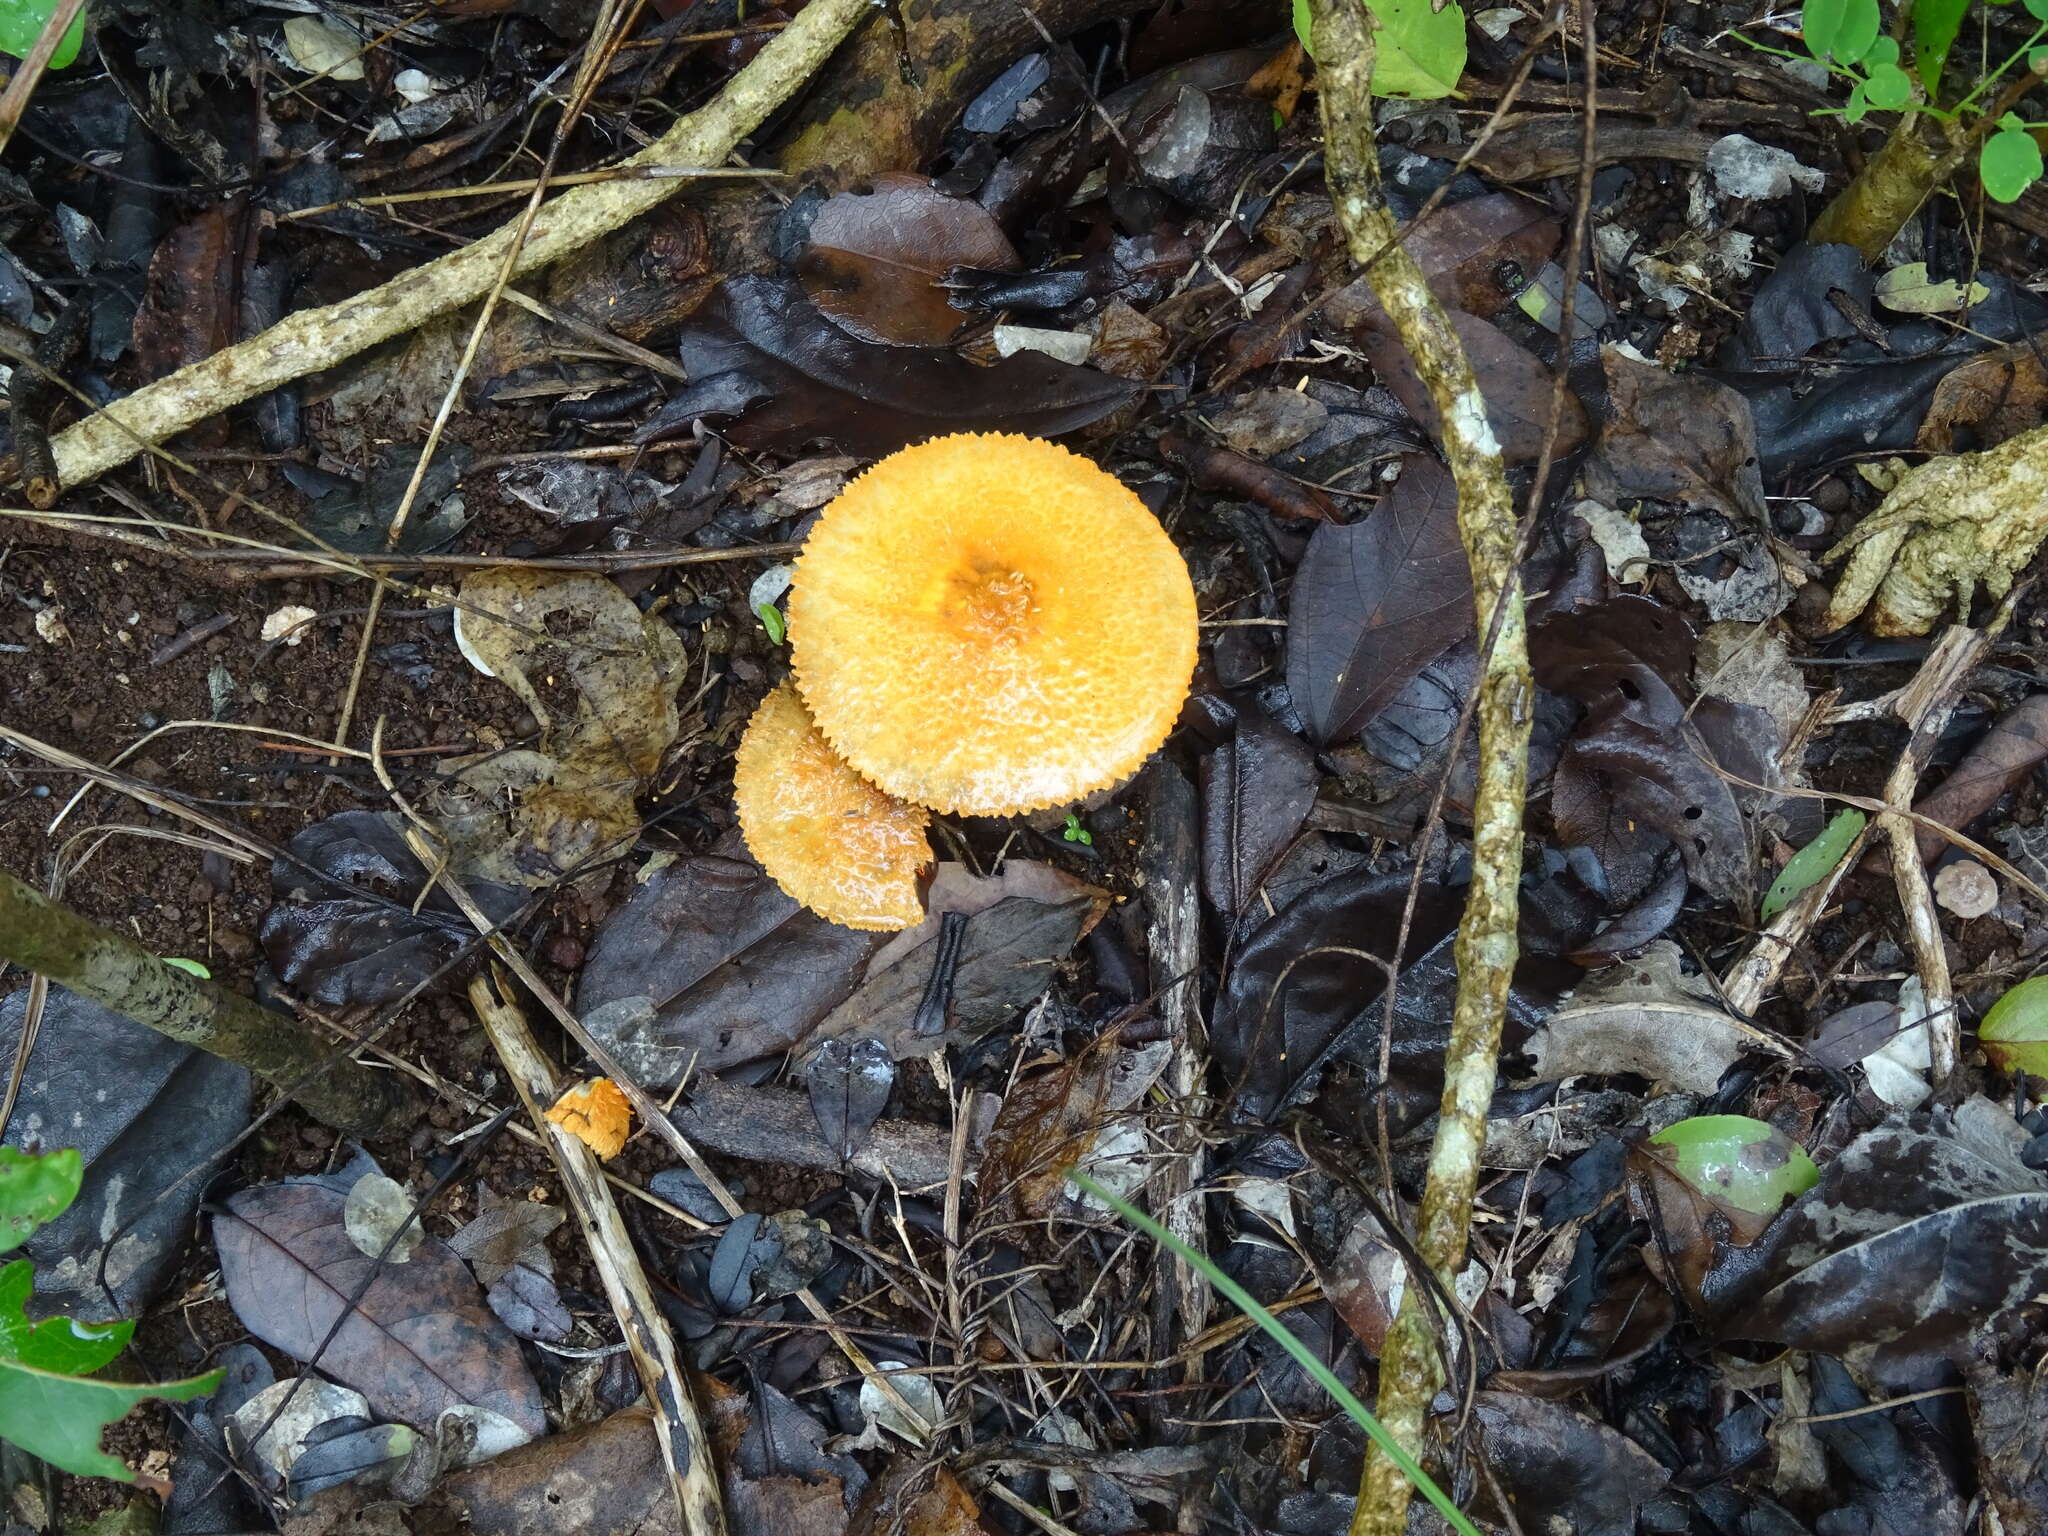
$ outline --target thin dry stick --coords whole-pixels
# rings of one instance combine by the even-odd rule
[[[673,1336],[657,1303],[593,1150],[545,1117],[561,1086],[558,1072],[539,1045],[502,972],[492,978],[476,977],[468,987],[470,1000],[536,1129],[542,1133],[647,1393],[685,1536],[723,1536],[727,1525],[705,1425],[676,1352]]]
[[[1360,0],[1312,0],[1328,181],[1354,262],[1385,252],[1367,277],[1411,355],[1439,413],[1444,451],[1458,492],[1458,521],[1472,576],[1477,622],[1482,635],[1499,622],[1494,643],[1484,653],[1478,689],[1479,768],[1474,810],[1472,882],[1455,947],[1459,975],[1442,1104],[1418,1221],[1417,1249],[1447,1287],[1462,1263],[1511,975],[1514,966],[1528,739],[1533,693],[1514,556],[1516,525],[1501,458],[1471,366],[1419,267],[1403,246],[1381,189],[1369,91],[1374,52],[1371,25]],[[1378,1412],[1387,1429],[1413,1454],[1422,1455],[1424,1411],[1443,1374],[1424,1286],[1410,1285],[1382,1353]],[[1404,1529],[1411,1486],[1390,1460],[1369,1452],[1352,1526],[1353,1536],[1396,1536]]]
[[[69,488],[90,480],[219,411],[339,362],[485,295],[514,243],[515,224],[507,227],[354,298],[289,316],[261,334],[150,384],[65,431],[51,443],[61,485]],[[716,167],[775,110],[795,94],[861,20],[877,14],[868,0],[814,0],[704,107],[679,121],[655,143],[626,162],[631,166]],[[560,259],[664,202],[688,183],[682,178],[613,181],[572,188],[540,211],[514,266],[513,277]]]
[[[85,0],[61,0],[48,16],[34,44],[0,97],[0,150],[4,150],[27,107],[34,91],[64,36],[84,8]]]

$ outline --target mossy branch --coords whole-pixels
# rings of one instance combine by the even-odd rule
[[[91,922],[0,869],[0,960],[10,961],[157,1032],[243,1066],[265,1078],[316,1117],[354,1136],[373,1138],[408,1128],[417,1116],[417,1104],[410,1087],[396,1077],[334,1054],[281,1016],[240,995],[170,965],[121,934]]]
[[[60,484],[67,489],[87,482],[226,408],[340,362],[484,296],[495,285],[517,234],[517,219],[482,239],[339,303],[295,313],[262,333],[151,384],[61,433],[51,443]],[[679,120],[665,135],[624,164],[669,170],[716,167],[773,112],[792,97],[863,18],[876,14],[869,0],[814,0],[703,108]],[[539,210],[512,266],[512,278],[554,262],[654,208],[690,183],[684,177],[618,180],[574,187]]]
[[[1381,188],[1369,90],[1374,51],[1370,22],[1361,0],[1311,0],[1325,146],[1326,175],[1349,247],[1412,356],[1440,417],[1442,444],[1458,494],[1458,522],[1472,577],[1479,634],[1490,636],[1478,685],[1479,770],[1474,805],[1472,882],[1456,944],[1458,987],[1446,1063],[1446,1083],[1418,1221],[1417,1250],[1448,1288],[1462,1263],[1509,987],[1514,965],[1528,740],[1533,694],[1515,559],[1516,524],[1501,457],[1472,368],[1421,270],[1404,247]],[[1381,1423],[1420,1460],[1425,1410],[1442,1377],[1425,1285],[1410,1283],[1381,1355],[1378,1410]],[[1353,1536],[1396,1536],[1404,1529],[1411,1486],[1395,1462],[1370,1450],[1352,1525]]]

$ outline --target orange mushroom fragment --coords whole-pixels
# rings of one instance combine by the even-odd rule
[[[865,930],[901,930],[925,917],[918,876],[932,861],[925,809],[893,798],[859,776],[825,741],[792,686],[784,684],[761,701],[738,747],[735,769],[735,801],[745,842],[757,861],[788,896],[834,923]]]
[[[631,1122],[631,1105],[625,1094],[609,1078],[588,1079],[565,1091],[545,1114],[545,1118],[577,1138],[592,1150],[600,1160],[608,1161],[621,1151],[627,1139]]]
[[[1137,495],[1090,462],[1050,442],[1009,435],[960,434],[905,449],[875,464],[824,510],[798,561],[787,612],[798,686],[822,735],[861,775],[898,798],[948,813],[1010,815],[1069,803],[1128,778],[1167,737],[1190,687],[1198,640],[1196,601],[1184,560]]]

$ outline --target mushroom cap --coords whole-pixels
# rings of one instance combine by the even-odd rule
[[[898,930],[917,924],[925,915],[916,877],[933,860],[926,834],[928,811],[889,796],[859,776],[825,741],[791,685],[784,683],[761,701],[744,734],[735,757],[735,801],[743,836],[752,855],[788,896],[831,922],[862,930]]]
[[[787,623],[799,687],[823,735],[858,772],[893,795],[943,812],[1006,816],[1064,804],[1127,779],[1168,736],[1190,687],[1199,636],[1195,596],[1184,561],[1152,513],[1117,479],[1058,445],[1017,435],[959,434],[913,446],[879,461],[825,508],[796,564]]]

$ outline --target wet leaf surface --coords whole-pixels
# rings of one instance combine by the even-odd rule
[[[834,1148],[842,1158],[849,1159],[867,1143],[870,1132],[886,1106],[896,1078],[895,1060],[884,1042],[868,1037],[840,1036],[824,1040],[808,1060],[806,1083],[819,1127],[828,1145]]]
[[[406,843],[396,814],[349,810],[314,824],[296,835],[271,870],[274,901],[259,932],[265,952],[281,980],[316,1001],[332,1005],[385,1003],[399,998],[445,969],[476,936],[474,927],[438,884],[415,904],[428,873]],[[479,881],[468,888],[481,909],[496,922],[508,922],[518,914],[523,899],[516,889]],[[454,977],[444,976],[436,985],[452,987]]]
[[[1647,1451],[1615,1430],[1562,1405],[1516,1394],[1486,1391],[1478,1394],[1473,1407],[1485,1453],[1510,1511],[1525,1531],[1563,1528],[1587,1536],[1633,1536],[1640,1509],[1667,1483],[1668,1473]]]
[[[183,1177],[226,1151],[248,1122],[252,1100],[247,1071],[166,1037],[52,985],[7,1132],[7,1146],[76,1147],[86,1166],[77,1200],[34,1233],[16,1254],[35,1261],[36,1310],[59,1309],[88,1322],[135,1316],[170,1276],[181,1255],[206,1185],[206,1176]],[[19,989],[0,1000],[0,1060],[12,1067],[29,994]]]
[[[634,435],[642,443],[685,432],[698,418],[738,418],[722,428],[735,442],[750,449],[793,448],[828,438],[849,452],[877,456],[942,432],[973,430],[1052,436],[1086,426],[1135,397],[1137,385],[1026,351],[984,369],[945,349],[897,347],[859,340],[832,323],[789,282],[765,277],[728,278],[686,326],[679,351],[692,382]]]
[[[1709,508],[1748,528],[1768,526],[1753,419],[1746,401],[1733,389],[1698,376],[1672,374],[1609,349],[1602,354],[1613,416],[1585,466],[1587,494],[1608,505],[1622,507],[1643,499]]]
[[[1427,664],[1474,629],[1471,582],[1457,533],[1455,489],[1446,470],[1432,459],[1417,455],[1400,460],[1402,475],[1372,513],[1359,524],[1318,526],[1296,573],[1290,606],[1288,637],[1288,686],[1314,740],[1327,743],[1349,736],[1379,713]]]
[[[1488,419],[1508,465],[1534,463],[1542,454],[1556,399],[1556,374],[1533,353],[1490,321],[1453,308],[1448,317],[1480,381]],[[1440,418],[1409,353],[1383,312],[1357,328],[1357,341],[1379,379],[1426,430],[1441,441]],[[1586,409],[1569,391],[1558,406],[1555,453],[1559,460],[1583,447],[1590,433]]]
[[[1264,878],[1298,834],[1316,798],[1320,778],[1310,749],[1297,736],[1260,714],[1235,713],[1228,739],[1202,760],[1199,779],[1202,811],[1201,880],[1204,897],[1226,918],[1235,918],[1254,899]]]
[[[994,219],[976,202],[942,193],[921,177],[884,174],[863,190],[838,192],[820,206],[809,228],[809,246],[796,262],[796,272],[810,301],[849,333],[865,341],[928,347],[946,344],[967,317],[952,306],[942,279],[951,268],[963,266],[997,270],[1018,266],[1017,252]]]
[[[1896,1117],[1861,1136],[1825,1167],[1820,1185],[1792,1208],[1772,1235],[1775,1282],[1739,1320],[1744,1334],[1843,1356],[1879,1380],[1915,1377],[1938,1359],[1960,1360],[1969,1331],[2048,1285],[2048,1181],[2018,1161],[2025,1134],[2004,1111],[1979,1097],[1956,1109]]]
[[[897,1059],[930,1054],[951,1041],[972,1039],[1009,1023],[1052,983],[1055,966],[1100,916],[1107,898],[1101,891],[1053,867],[1024,860],[1008,860],[998,877],[977,877],[956,864],[941,862],[927,895],[927,919],[893,936],[874,954],[858,987],[818,1024],[818,1042],[853,1033],[881,1041]],[[948,913],[962,920],[950,965],[950,996],[938,1014],[927,1004],[936,965],[940,964]]]
[[[546,1432],[540,1392],[511,1335],[487,1309],[466,1267],[446,1245],[430,1237],[404,1266],[380,1265],[351,1242],[342,1222],[347,1190],[342,1178],[293,1179],[232,1195],[213,1219],[214,1235],[229,1301],[245,1326],[261,1340],[364,1394],[377,1414],[432,1433],[442,1412],[468,1403],[501,1415],[529,1437]]]
[[[588,1025],[645,1085],[673,1085],[688,1069],[711,1072],[783,1051],[802,1040],[858,984],[862,967],[885,937],[835,926],[800,908],[749,860],[709,854],[670,863],[655,871],[598,934],[579,982],[577,1005]]]

